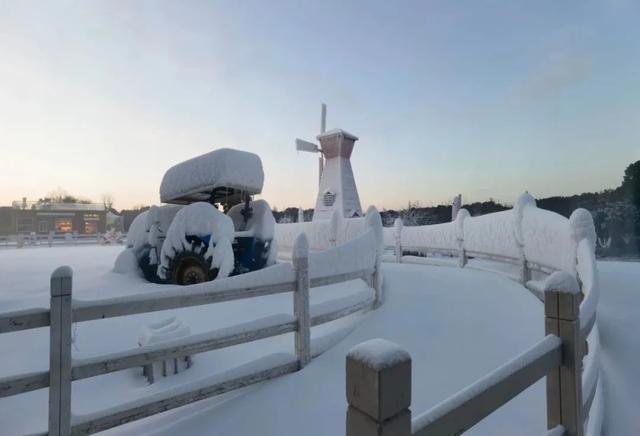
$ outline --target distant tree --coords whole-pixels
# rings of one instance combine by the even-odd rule
[[[624,197],[631,201],[632,204],[638,208],[640,208],[640,161],[636,161],[628,166],[625,171],[622,184],[620,188]]]
[[[102,195],[102,203],[104,204],[105,208],[110,209],[112,208],[114,203],[114,199],[113,195],[109,193],[106,193]]]

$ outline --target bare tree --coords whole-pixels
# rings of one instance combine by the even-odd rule
[[[106,193],[102,195],[102,202],[108,210],[112,208],[114,203],[114,199],[113,195],[109,193]]]

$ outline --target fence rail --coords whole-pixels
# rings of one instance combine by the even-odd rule
[[[292,264],[282,264],[257,272],[187,287],[166,287],[161,291],[139,295],[90,301],[72,299],[72,273],[69,267],[60,267],[51,275],[51,308],[37,308],[0,314],[0,334],[49,326],[50,336],[50,370],[0,378],[0,398],[49,387],[49,435],[57,435],[94,433],[206,398],[302,369],[312,358],[310,327],[327,323],[357,312],[374,308],[381,289],[319,304],[310,306],[309,297],[310,288],[359,279],[378,287],[380,255],[376,255],[373,267],[337,274],[315,276],[309,272],[309,248],[306,236],[302,234],[296,239]],[[80,322],[266,296],[282,293],[293,293],[294,314],[277,314],[233,326],[162,343],[84,359],[71,359],[71,322]],[[191,355],[251,342],[294,332],[295,355],[281,353],[267,357],[206,380],[179,387],[164,393],[89,415],[71,417],[71,383],[75,381],[136,367],[143,367],[157,361]],[[366,234],[367,238],[378,238],[375,233]]]

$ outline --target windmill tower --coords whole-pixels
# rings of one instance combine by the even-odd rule
[[[314,221],[319,220],[330,219],[335,210],[340,217],[351,218],[363,215],[353,172],[350,161],[351,154],[357,137],[341,129],[325,131],[326,121],[326,105],[322,104],[321,133],[316,137],[320,145],[298,139],[296,141],[296,150],[319,153],[319,189],[313,217]]]

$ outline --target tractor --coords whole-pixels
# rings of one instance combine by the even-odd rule
[[[146,279],[150,282],[189,285],[258,270],[275,263],[277,252],[274,236],[275,220],[268,204],[263,200],[253,200],[253,196],[262,192],[264,176],[261,160],[256,154],[224,147],[172,166],[165,174],[160,187],[160,201],[166,205],[152,207],[135,218],[130,227],[127,239],[127,256],[135,261]]]

